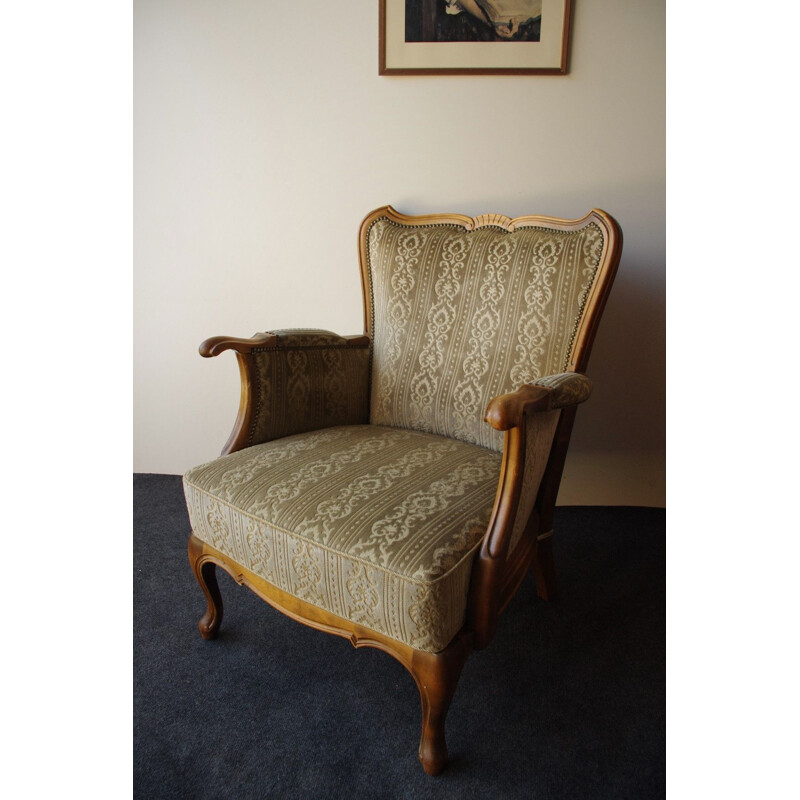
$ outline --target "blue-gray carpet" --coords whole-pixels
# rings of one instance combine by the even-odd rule
[[[486,650],[473,654],[466,664],[446,723],[451,763],[439,778],[425,775],[416,757],[421,722],[418,693],[408,672],[390,656],[364,647],[356,652],[346,640],[321,633],[289,620],[218,570],[226,611],[219,639],[205,643],[195,626],[206,605],[189,567],[186,551],[189,525],[178,475],[134,475],[134,795],[142,800],[248,798],[629,798],[640,800],[665,796],[665,512],[655,508],[564,507],[557,510],[554,546],[560,596],[550,604],[538,599],[530,575],[503,615],[496,638]]]

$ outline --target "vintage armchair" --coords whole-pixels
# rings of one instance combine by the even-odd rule
[[[215,638],[224,611],[215,572],[217,565],[283,613],[314,628],[349,638],[353,645],[380,648],[398,659],[412,674],[422,699],[422,731],[418,755],[426,772],[437,775],[446,765],[445,718],[466,658],[492,641],[500,614],[532,566],[539,596],[549,600],[555,593],[552,540],[555,503],[577,405],[588,398],[592,385],[583,372],[620,257],[622,241],[619,225],[602,210],[573,221],[537,216],[522,217],[441,215],[405,216],[386,206],[369,214],[360,226],[359,243],[366,333],[344,337],[322,330],[277,330],[245,338],[215,337],[202,342],[200,354],[209,357],[233,349],[241,371],[241,402],[234,428],[220,458],[186,472],[184,486],[192,530],[189,561],[208,603],[198,628],[205,639]]]

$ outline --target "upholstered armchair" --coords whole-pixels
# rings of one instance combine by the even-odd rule
[[[577,406],[589,397],[592,383],[584,375],[594,335],[618,265],[622,243],[617,222],[599,209],[573,221],[542,217],[434,215],[410,217],[386,207],[369,214],[361,225],[359,240],[366,333],[347,337],[320,330],[278,330],[243,339],[217,336],[202,343],[200,353],[208,358],[233,349],[241,370],[241,404],[234,428],[221,457],[186,472],[184,486],[192,529],[188,558],[208,604],[198,628],[205,639],[216,638],[224,611],[215,572],[217,565],[280,611],[307,625],[389,653],[407,667],[419,689],[423,711],[419,757],[426,772],[437,775],[446,765],[445,718],[466,658],[492,641],[500,614],[532,567],[539,596],[550,600],[555,592],[552,540],[555,503]]]

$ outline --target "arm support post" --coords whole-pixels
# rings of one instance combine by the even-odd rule
[[[494,634],[499,613],[512,593],[507,586],[507,563],[510,555],[515,555],[515,548],[522,550],[527,558],[532,558],[536,547],[535,540],[523,551],[522,537],[530,532],[528,523],[536,508],[544,473],[554,447],[559,445],[556,435],[563,412],[573,417],[575,405],[588,399],[591,389],[591,381],[581,374],[564,373],[543,378],[514,392],[494,398],[488,405],[484,419],[494,428],[505,432],[503,458],[493,514],[474,569],[468,605],[468,626],[476,632],[475,647],[479,649],[486,646]],[[525,574],[514,563],[513,576],[519,581]]]

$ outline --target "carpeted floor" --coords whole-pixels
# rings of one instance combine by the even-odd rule
[[[426,776],[416,757],[421,722],[418,693],[409,674],[390,656],[364,647],[356,652],[346,640],[317,632],[288,619],[219,572],[226,613],[218,640],[205,643],[195,626],[206,605],[185,557],[189,526],[179,476],[134,475],[134,794],[142,800],[248,798],[621,798],[657,798],[665,795],[665,511],[654,508],[565,507],[557,511],[554,546],[561,597],[549,604],[537,599],[530,575],[503,616],[493,644],[468,659],[447,719],[447,733],[451,762],[441,777]]]

